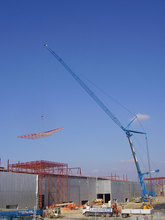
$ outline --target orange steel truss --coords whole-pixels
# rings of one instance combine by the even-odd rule
[[[47,181],[48,185],[48,204],[50,205],[54,203],[58,203],[67,202],[68,200],[68,164],[64,163],[51,162],[42,160],[38,161],[36,161],[21,163],[19,162],[15,164],[9,164],[9,161],[8,164],[8,169],[7,167],[8,172],[25,173],[31,174],[35,174],[39,175],[39,199],[38,197],[39,207],[42,208],[43,207],[44,193],[43,186],[43,181]]]

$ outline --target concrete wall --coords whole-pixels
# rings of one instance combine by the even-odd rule
[[[82,204],[83,201],[90,201],[96,198],[96,180],[95,178],[81,177],[69,177],[68,182],[68,200],[71,201],[75,202],[77,204]]]
[[[141,188],[139,183],[137,182],[129,182],[113,181],[95,178],[83,177],[69,177],[68,182],[68,197],[69,201],[73,201],[77,204],[82,204],[82,201],[92,201],[97,198],[98,193],[99,194],[103,194],[103,199],[106,194],[110,194],[110,198],[112,202],[117,199],[118,202],[125,202],[126,200],[130,200],[129,201],[135,197],[140,196],[141,194]]]
[[[98,179],[96,183],[97,188],[96,189],[96,193],[99,194],[111,194],[111,181],[109,180],[102,180]]]
[[[89,177],[81,177],[69,176],[64,182],[61,177],[59,180],[55,176],[48,180],[48,177],[43,177],[42,192],[44,196],[44,207],[53,204],[58,203],[67,202],[67,185],[68,187],[68,201],[74,201],[77,205],[81,204],[85,201],[92,201],[96,199],[99,193],[105,199],[110,198],[113,203],[114,198],[119,202],[123,202],[128,199],[130,200],[136,197],[141,195],[141,190],[140,183],[136,182],[129,182],[112,181],[99,178]],[[38,188],[38,175],[22,174],[14,173],[0,172],[0,208],[6,208],[7,205],[18,205],[19,208],[26,208],[24,207],[33,208],[36,204],[37,200]],[[48,187],[50,191],[48,194]],[[56,189],[58,185],[58,190]],[[147,189],[148,187],[146,183]]]
[[[131,200],[136,197],[141,195],[141,190],[140,183],[136,182],[129,182],[114,181],[106,180],[98,178],[80,177],[69,177],[68,182],[68,197],[69,201],[73,201],[77,204],[82,204],[82,201],[86,200],[87,201],[92,201],[97,198],[97,194],[102,194],[104,199],[106,194],[110,194],[110,199],[112,202],[117,199],[118,202],[124,202],[127,200]]]
[[[139,182],[129,182],[130,188],[130,196],[131,198],[135,198],[141,196],[141,187]]]
[[[0,172],[0,208],[7,208],[5,207],[9,205],[12,206],[18,206],[18,208],[23,208],[27,207],[30,208],[34,208],[37,202],[38,184],[38,177],[37,175],[23,174],[12,173],[4,172]]]
[[[126,182],[112,181],[111,186],[112,186],[111,188],[112,196],[112,200],[116,199],[120,202],[125,202],[128,198],[129,200],[129,201],[137,197],[141,196],[141,187],[139,182],[132,182],[130,181]],[[147,192],[149,193],[150,189],[150,188],[149,184],[145,184]]]
[[[112,186],[111,189],[112,195],[111,193],[111,198],[112,202],[117,199],[118,202],[125,202],[127,200],[131,200],[132,198],[132,193],[131,189],[132,183],[130,182],[124,182],[116,181],[112,181],[111,186]],[[133,189],[136,191],[136,188]]]

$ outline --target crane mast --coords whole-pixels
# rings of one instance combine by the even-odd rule
[[[142,200],[145,200],[146,197],[148,197],[143,177],[145,174],[149,174],[149,172],[145,173],[142,173],[140,167],[139,163],[137,159],[136,154],[134,150],[133,145],[131,138],[131,135],[132,137],[133,133],[142,134],[146,134],[145,132],[137,131],[132,130],[128,129],[130,125],[133,121],[129,123],[129,125],[125,128],[121,123],[116,117],[108,108],[95,94],[78,76],[74,73],[68,65],[64,62],[62,58],[57,55],[51,48],[50,49],[46,43],[45,45],[44,45],[47,49],[62,65],[71,75],[79,84],[88,94],[98,105],[115,123],[116,124],[124,131],[128,140],[131,150],[136,167],[140,182],[141,188],[141,192]]]

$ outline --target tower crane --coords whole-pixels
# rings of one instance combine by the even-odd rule
[[[131,138],[135,133],[137,134],[141,134],[146,135],[146,133],[144,132],[134,130],[130,130],[129,128],[130,126],[136,118],[136,117],[129,123],[127,127],[124,127],[118,119],[108,108],[96,95],[79,77],[76,73],[73,72],[69,66],[65,63],[63,59],[56,54],[46,43],[45,45],[44,45],[47,49],[60,63],[67,71],[78,83],[88,94],[97,104],[114,122],[116,124],[122,129],[126,136],[128,140],[131,150],[136,167],[140,183],[141,187],[141,197],[143,201],[146,200],[146,199],[148,196],[145,184],[143,178],[144,175],[147,175],[152,172],[159,172],[159,170],[151,171],[143,173],[142,172],[140,168],[139,162],[138,162]]]

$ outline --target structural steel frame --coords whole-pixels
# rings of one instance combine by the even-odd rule
[[[41,160],[40,161],[36,161],[28,162],[21,163],[19,162],[15,164],[9,164],[9,160],[8,162],[8,166],[7,171],[9,172],[22,173],[31,174],[35,174],[39,175],[39,207],[41,208],[43,205],[43,200],[42,202],[43,196],[43,179],[47,177],[48,179],[48,196],[51,196],[51,187],[53,187],[53,183],[55,185],[54,189],[55,191],[56,199],[56,203],[68,202],[68,164],[64,163],[53,162]]]

